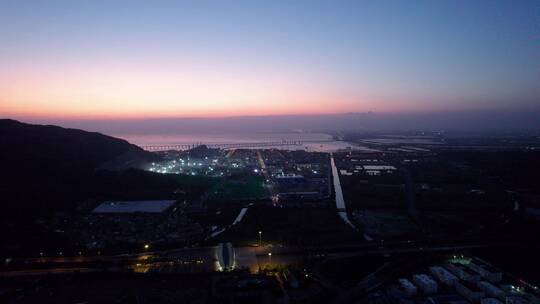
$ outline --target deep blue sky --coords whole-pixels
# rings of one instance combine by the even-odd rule
[[[0,1],[0,116],[29,117],[157,117],[332,113],[371,111],[430,111],[535,108],[540,103],[540,1],[191,1]]]

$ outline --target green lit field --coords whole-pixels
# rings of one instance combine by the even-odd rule
[[[265,180],[260,176],[250,176],[241,180],[233,180],[223,179],[209,190],[209,200],[214,201],[223,201],[246,200],[259,200],[267,197],[263,182]]]

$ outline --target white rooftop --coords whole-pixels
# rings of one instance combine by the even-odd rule
[[[393,166],[387,165],[363,165],[364,169],[367,170],[395,170],[397,169]]]
[[[150,213],[159,213],[164,211],[174,204],[177,201],[173,200],[153,200],[149,201],[105,201],[92,211],[92,213],[133,213],[137,212]]]

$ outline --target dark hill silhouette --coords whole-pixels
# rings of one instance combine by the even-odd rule
[[[71,241],[69,234],[55,233],[54,222],[63,216],[76,218],[88,212],[103,200],[183,199],[197,199],[217,181],[209,177],[168,174],[161,174],[140,170],[146,163],[160,160],[157,156],[125,141],[97,133],[46,125],[31,125],[12,120],[0,120],[0,246],[3,250],[0,254],[18,255],[25,254],[32,255],[44,248],[74,248],[78,245]]]
[[[141,168],[147,163],[157,159],[155,155],[144,150],[123,140],[97,133],[48,125],[33,125],[3,118],[0,122],[0,195],[1,207],[4,215],[8,215],[14,212],[29,215],[36,215],[55,210],[61,210],[68,206],[73,206],[75,201],[82,200],[92,196],[96,190],[94,186],[101,180],[103,175],[122,176],[114,172],[106,173],[103,169],[122,171],[126,169]]]
[[[3,165],[2,171],[6,173],[23,172],[30,172],[34,175],[50,174],[51,172],[60,173],[71,170],[83,171],[94,170],[104,166],[117,169],[139,168],[147,161],[153,160],[155,156],[126,141],[97,133],[74,129],[70,129],[49,125],[34,125],[22,123],[14,120],[5,119],[0,121],[0,161]]]

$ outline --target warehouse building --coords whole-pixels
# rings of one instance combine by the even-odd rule
[[[470,262],[472,263],[467,264],[467,267],[478,273],[484,278],[489,281],[493,283],[500,282],[502,279],[502,273],[493,268],[488,266],[489,265],[480,265],[476,263]]]
[[[433,266],[435,267],[430,267],[429,269],[432,275],[444,284],[448,286],[454,286],[454,285],[458,280],[458,278],[454,275],[442,267],[438,266]]]
[[[92,211],[92,213],[97,214],[118,214],[141,213],[161,213],[169,209],[177,201],[173,200],[153,200],[149,201],[106,201],[101,204]]]
[[[504,291],[490,283],[485,281],[481,281],[477,283],[478,287],[483,290],[486,294],[486,295],[490,297],[497,298],[503,301],[506,301],[506,294]]]
[[[456,292],[460,295],[464,297],[469,301],[473,303],[480,303],[481,299],[484,298],[485,294],[482,290],[477,287],[476,284],[462,281],[460,282],[456,282],[455,284]]]
[[[437,292],[438,288],[438,284],[427,275],[423,274],[415,274],[417,275],[413,275],[413,281],[417,287],[418,286],[425,294],[432,294]]]
[[[415,285],[413,284],[408,280],[403,278],[404,279],[399,279],[398,281],[401,287],[405,292],[406,294],[410,296],[418,294],[417,293],[417,289]]]
[[[504,303],[499,300],[495,298],[485,298],[481,300],[480,304],[502,304]]]
[[[447,263],[445,266],[445,268],[458,277],[458,278],[467,282],[474,283],[478,282],[481,278],[480,274],[479,274],[468,269],[459,264]]]

